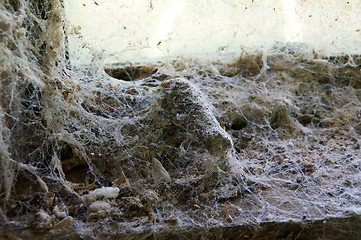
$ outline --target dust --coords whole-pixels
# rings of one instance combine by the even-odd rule
[[[112,234],[133,234],[170,228],[238,226],[253,223],[314,220],[341,216],[360,208],[360,191],[361,77],[359,56],[308,56],[276,50],[269,53],[246,55],[229,62],[202,63],[195,60],[180,59],[155,65],[104,66],[95,64],[84,67],[73,67],[67,58],[62,7],[58,1],[35,2],[19,1],[1,1],[1,41],[0,148],[1,226],[27,238],[27,228],[44,234],[44,239],[61,233],[70,238],[75,235],[94,237]]]

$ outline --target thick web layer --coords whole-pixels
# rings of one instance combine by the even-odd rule
[[[32,228],[40,230],[46,229],[55,234],[59,231],[74,231],[91,237],[102,233],[157,230],[169,227],[220,226],[239,225],[255,222],[322,219],[331,216],[343,216],[347,212],[358,212],[360,205],[360,117],[361,79],[360,58],[356,56],[332,57],[307,56],[285,49],[275,49],[267,54],[241,56],[238,61],[207,63],[181,59],[156,65],[139,66],[109,67],[104,70],[100,60],[84,68],[73,68],[66,59],[64,35],[62,25],[62,6],[56,1],[45,2],[1,1],[1,96],[0,100],[1,212],[2,224],[17,229]]]

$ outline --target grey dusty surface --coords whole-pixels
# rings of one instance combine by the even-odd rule
[[[124,66],[106,66],[95,64],[76,68],[67,60],[62,1],[0,1],[0,90],[0,239],[125,239],[235,239],[360,239],[361,187],[361,154],[360,150],[361,118],[361,56],[333,56],[304,55],[300,49],[275,48],[267,54],[248,54],[227,62],[202,63],[195,60],[177,60],[156,64],[131,64]]]

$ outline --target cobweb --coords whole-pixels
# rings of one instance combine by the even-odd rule
[[[311,220],[342,216],[347,212],[359,211],[360,205],[361,159],[360,154],[361,112],[360,108],[361,86],[360,57],[348,55],[335,57],[302,54],[302,50],[278,46],[270,51],[256,54],[245,54],[232,61],[207,63],[181,58],[156,64],[117,66],[104,66],[102,59],[95,57],[89,66],[73,67],[67,56],[63,7],[60,1],[20,1],[1,1],[0,29],[1,33],[0,155],[1,159],[1,223],[16,229],[32,228],[53,231],[68,226],[66,222],[77,221],[74,231],[90,236],[115,232],[143,232],[150,229],[161,229],[167,226],[189,227],[200,226],[229,226],[250,223]]]

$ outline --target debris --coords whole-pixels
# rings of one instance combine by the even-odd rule
[[[361,207],[357,207],[352,210],[356,213],[356,214],[361,215]]]
[[[123,171],[121,171],[121,173],[119,177],[113,181],[112,182],[113,186],[118,186],[124,183],[129,184],[129,180],[128,179],[125,175]]]
[[[157,182],[163,180],[167,182],[171,181],[171,178],[169,174],[165,168],[163,166],[159,160],[154,157],[152,157],[152,168],[151,172],[153,179]]]
[[[53,210],[54,215],[57,217],[62,219],[66,217],[67,215],[66,211],[62,209],[60,209],[58,205],[56,205]]]
[[[63,230],[64,229],[68,227],[73,221],[73,217],[69,216],[65,218],[60,221],[54,225],[53,229]]]
[[[101,187],[103,188],[99,188],[92,191],[87,195],[86,194],[86,199],[89,201],[94,201],[101,198],[104,199],[108,199],[117,198],[118,195],[120,190],[119,189],[118,187]]]
[[[37,213],[36,218],[36,227],[39,229],[49,228],[53,226],[55,218],[55,216],[53,215],[51,216],[46,212],[42,210],[41,210]]]
[[[230,223],[233,222],[233,217],[232,219],[231,215],[228,215],[226,219],[228,220],[226,221]]]
[[[92,203],[89,207],[89,211],[92,212],[106,211],[110,211],[111,210],[111,206],[109,202],[102,200],[100,201],[96,201]]]

